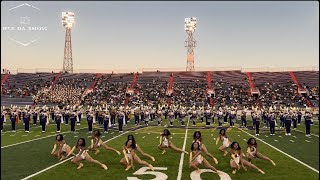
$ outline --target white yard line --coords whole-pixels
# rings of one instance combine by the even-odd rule
[[[267,145],[278,151],[287,156],[303,165],[316,172],[319,173],[319,171],[312,167],[299,160],[292,156],[286,153],[275,147],[264,141],[263,141],[260,139],[241,129],[239,129],[250,136],[254,137],[262,142]]]
[[[41,128],[40,124],[39,126],[35,127],[30,127],[29,130],[39,128]],[[2,132],[2,134],[11,133],[9,132],[13,133],[12,130],[7,130],[9,131]],[[20,129],[16,130],[16,133],[23,131],[25,131],[25,129]],[[50,124],[46,126],[56,125],[57,124]]]
[[[300,130],[294,129],[294,131],[297,131],[305,134],[306,133]],[[319,137],[319,135],[311,134],[309,134],[317,137]]]
[[[71,157],[67,159],[58,163],[48,167],[38,172],[28,176],[20,180],[26,180],[31,178],[50,169],[52,169],[52,168],[57,166],[73,158],[74,157]],[[110,139],[104,142],[105,143],[110,141],[125,134],[129,132],[130,131],[127,131]]]
[[[178,173],[177,180],[181,180],[182,175],[182,171],[184,158],[184,153],[181,153],[181,156],[179,165],[179,169]],[[188,120],[186,128],[185,137],[183,146],[182,150],[185,150],[186,143],[188,130],[189,120],[190,120],[188,117]]]
[[[17,143],[1,147],[1,149],[2,149],[13,146],[22,144],[38,140],[43,139],[50,137],[56,136],[56,134],[52,135],[51,135],[43,137],[30,140]],[[85,127],[83,128],[77,129],[79,130],[88,128],[86,127]],[[72,133],[70,132],[65,132],[68,133]]]

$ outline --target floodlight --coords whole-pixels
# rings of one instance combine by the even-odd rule
[[[72,26],[73,26],[75,22],[74,13],[72,12],[62,12],[62,23],[64,27],[68,28],[72,28]]]
[[[187,31],[194,32],[196,29],[196,18],[194,17],[190,17],[192,18],[185,18],[185,30]]]

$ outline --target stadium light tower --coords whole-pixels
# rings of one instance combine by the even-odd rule
[[[194,17],[190,17],[192,18],[185,18],[185,29],[188,36],[188,37],[185,41],[185,46],[187,49],[187,66],[186,71],[194,71],[194,49],[196,46],[196,42],[193,36],[194,31],[195,33],[196,27],[196,18]]]
[[[66,28],[65,43],[64,52],[63,71],[66,72],[73,73],[73,66],[72,51],[71,34],[71,30],[75,22],[74,17],[74,13],[72,12],[62,12],[62,25]]]

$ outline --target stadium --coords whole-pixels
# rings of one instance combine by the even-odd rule
[[[266,63],[281,63],[287,66],[270,65],[266,67],[252,67],[249,61],[237,62],[226,62],[234,65],[219,66],[211,65],[218,62],[208,60],[208,67],[197,55],[197,47],[202,48],[203,60],[208,54],[204,53],[206,40],[198,41],[206,21],[204,15],[197,11],[193,17],[184,17],[178,27],[184,31],[178,33],[185,39],[180,43],[183,59],[177,65],[167,60],[151,62],[159,67],[150,66],[143,60],[132,62],[127,58],[122,62],[130,64],[124,68],[121,60],[109,60],[113,68],[102,68],[102,62],[96,60],[94,53],[90,55],[90,60],[84,60],[76,54],[88,53],[91,48],[98,48],[88,42],[84,45],[89,49],[82,49],[79,42],[84,37],[77,35],[86,22],[93,22],[84,17],[87,7],[96,8],[97,12],[104,13],[105,4],[130,11],[135,4],[117,4],[80,2],[49,4],[38,2],[23,3],[7,2],[1,8],[6,18],[2,19],[2,29],[5,35],[1,36],[2,50],[1,74],[1,180],[29,179],[123,179],[133,180],[142,179],[167,180],[256,179],[275,179],[308,180],[319,179],[319,70],[317,58],[319,58],[318,25],[315,31],[317,35],[311,33],[311,43],[316,44],[315,53],[303,62],[294,60],[279,62],[274,61]],[[14,32],[13,24],[7,25],[10,20],[19,19],[19,26],[43,26],[43,21],[37,20],[38,12],[51,10],[46,18],[53,17],[60,20],[44,28],[46,32],[28,32],[28,37],[38,37],[34,39],[26,39],[25,32]],[[155,5],[150,2],[140,6],[158,9],[161,15],[163,10],[173,13],[162,4]],[[161,51],[160,59],[166,56],[166,50],[170,55],[172,47],[166,43],[162,45],[170,47]],[[207,4],[191,5],[195,10],[219,4]],[[56,33],[62,41],[54,42],[46,47],[49,38],[56,39]],[[43,57],[54,59],[57,53],[62,59],[44,62]],[[238,12],[245,14],[241,3],[234,6],[242,10]],[[98,64],[99,69],[90,69],[89,64]],[[129,36],[122,35],[115,41],[121,41]],[[60,54],[54,50],[54,43],[60,49]],[[144,43],[135,42],[133,46],[142,46]],[[314,13],[319,17],[319,5]],[[310,2],[304,6],[310,5],[314,12],[314,5]],[[266,5],[265,9],[277,11]],[[189,7],[176,3],[177,7]],[[39,68],[28,68],[37,67],[36,63],[43,65]],[[147,28],[153,25],[147,24],[142,25]],[[58,68],[50,63],[60,64]],[[20,55],[28,60],[22,61]],[[91,36],[97,35],[98,29]],[[145,47],[148,52],[152,47]],[[35,51],[39,54],[26,53]],[[60,31],[49,31],[56,28]],[[294,24],[300,23],[299,18]],[[38,24],[32,24],[36,19]],[[147,30],[143,34],[151,33]],[[124,27],[121,23],[115,24]],[[278,4],[286,6],[290,4]],[[159,45],[153,48],[163,47]]]

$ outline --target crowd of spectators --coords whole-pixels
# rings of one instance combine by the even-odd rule
[[[170,99],[171,104],[177,105],[188,106],[199,105],[204,106],[210,103],[210,97],[207,93],[207,82],[205,78],[201,80],[197,79],[193,79],[181,82],[177,78],[173,84],[173,94],[169,95],[166,92],[168,88],[168,81],[158,81],[156,75],[153,79],[146,81],[139,79],[134,86],[132,94],[127,94],[129,88],[132,80],[114,81],[111,77],[103,76],[96,80],[94,75],[90,78],[61,78],[50,88],[54,78],[44,78],[38,75],[38,77],[30,81],[22,82],[12,82],[8,85],[2,85],[2,93],[14,97],[32,96],[35,103],[49,103],[67,105],[73,105],[77,104],[86,105],[93,105],[110,104],[114,106],[123,106],[127,97],[129,100],[127,105],[132,106],[145,105],[156,106],[165,102]],[[308,95],[301,95],[297,93],[297,86],[291,81],[281,84],[277,84],[273,82],[265,82],[256,86],[259,90],[260,94],[256,96],[251,96],[250,91],[250,87],[245,79],[243,83],[235,84],[221,80],[217,80],[212,83],[215,93],[212,97],[216,106],[227,106],[225,105],[246,106],[259,105],[268,107],[272,105],[298,106],[302,107],[307,105],[307,99],[311,100],[318,107],[319,95],[319,86],[312,87],[305,84],[302,86],[308,91]],[[96,83],[95,88],[87,94],[86,91],[95,79]]]

